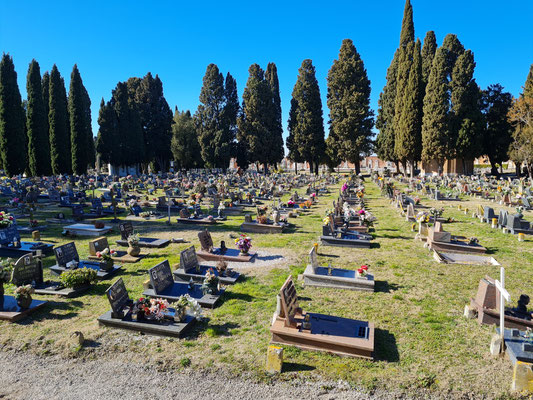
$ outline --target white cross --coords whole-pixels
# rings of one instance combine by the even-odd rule
[[[504,333],[504,327],[505,305],[505,301],[509,302],[511,299],[509,292],[505,288],[505,272],[504,267],[501,267],[500,272],[500,281],[495,280],[495,287],[499,290],[500,296],[500,335],[503,341]]]

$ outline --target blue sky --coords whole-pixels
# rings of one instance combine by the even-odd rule
[[[285,134],[291,95],[301,61],[311,58],[315,66],[323,100],[324,116],[327,121],[326,92],[326,77],[344,38],[351,38],[363,59],[372,85],[371,106],[377,113],[377,100],[385,82],[386,70],[398,45],[404,0],[304,2],[288,1],[253,2],[108,1],[32,1],[0,0],[0,50],[13,56],[21,92],[24,99],[28,64],[34,58],[39,62],[42,74],[56,63],[68,86],[72,67],[76,62],[92,101],[93,130],[96,136],[98,110],[101,97],[108,100],[116,83],[132,76],[142,77],[149,71],[160,76],[163,81],[165,96],[171,108],[196,110],[203,76],[208,63],[216,63],[224,74],[229,71],[236,78],[240,96],[245,86],[249,67],[254,62],[265,68],[269,61],[277,64],[280,83]],[[533,0],[498,1],[494,0],[413,0],[415,35],[423,39],[428,30],[435,30],[439,46],[447,32],[456,34],[466,48],[474,52],[477,65],[475,74],[478,84],[483,88],[492,83],[500,83],[515,96],[519,94],[533,59]]]

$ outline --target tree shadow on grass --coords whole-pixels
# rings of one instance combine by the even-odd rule
[[[295,372],[307,371],[311,371],[316,369],[316,367],[304,364],[298,363],[294,363],[286,362],[288,363],[283,363],[282,369],[282,373]]]
[[[400,359],[397,347],[395,336],[387,330],[383,330],[378,328],[375,331],[375,349],[374,353],[376,361],[380,361],[399,362]]]
[[[375,292],[390,293],[393,291],[396,291],[402,287],[402,286],[397,284],[391,283],[390,284],[386,281],[375,281]]]

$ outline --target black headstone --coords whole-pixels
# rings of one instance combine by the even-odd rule
[[[15,242],[20,242],[20,235],[18,231],[16,223],[11,224],[8,228],[0,229],[0,245],[7,245]]]
[[[74,260],[79,262],[79,256],[74,242],[71,242],[64,245],[60,246],[54,248],[54,252],[58,266],[65,268],[67,263]]]
[[[192,246],[180,252],[180,269],[182,269],[186,272],[190,271],[197,268],[198,264],[197,256],[195,250],[194,246]]]
[[[123,311],[126,306],[130,301],[128,293],[123,281],[120,277],[113,285],[107,289],[106,293],[111,306],[112,310],[113,317],[118,318],[123,317]]]
[[[168,288],[174,286],[174,281],[173,276],[168,260],[165,260],[149,270],[150,280],[155,293],[158,294],[164,292]]]
[[[133,225],[130,223],[132,222],[124,222],[119,224],[119,228],[121,235],[122,240],[127,240],[130,235],[133,234]]]
[[[43,275],[42,264],[41,259],[30,254],[27,254],[18,259],[14,266],[12,277],[12,283],[17,286],[19,286],[34,283],[39,284],[43,282]]]
[[[198,237],[201,245],[202,250],[206,251],[210,251],[212,250],[214,245],[213,242],[212,238],[210,234],[207,230],[202,231],[198,233]]]

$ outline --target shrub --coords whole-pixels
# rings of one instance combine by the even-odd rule
[[[69,270],[62,273],[59,278],[61,282],[65,287],[72,288],[93,283],[97,281],[97,271],[89,268],[82,268],[80,269]]]

